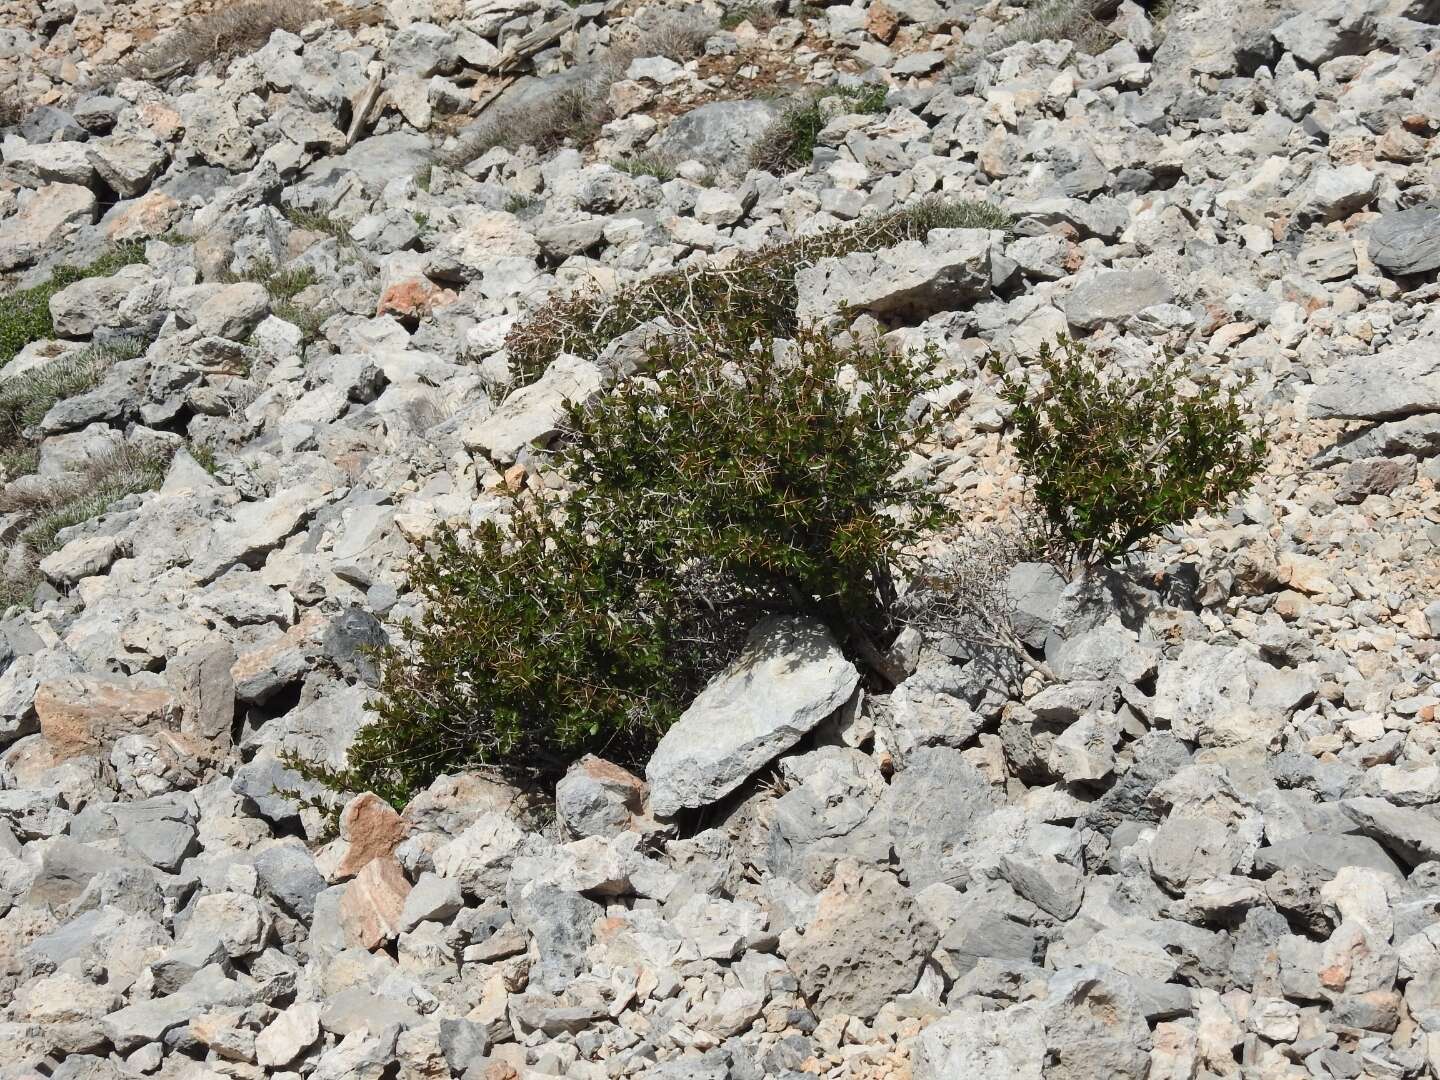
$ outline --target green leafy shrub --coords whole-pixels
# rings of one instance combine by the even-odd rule
[[[673,327],[710,335],[717,324],[731,337],[787,336],[797,330],[795,274],[822,259],[892,246],[907,240],[922,240],[935,228],[1007,228],[1011,218],[989,203],[930,197],[898,210],[863,219],[859,222],[743,252],[723,265],[689,266],[633,282],[612,293],[593,288],[551,297],[513,327],[505,343],[522,381],[532,381],[563,351],[593,359],[614,339],[654,319],[665,318]]]
[[[0,364],[6,363],[30,342],[54,337],[54,327],[49,308],[50,299],[64,287],[86,278],[111,276],[124,266],[144,261],[143,244],[126,242],[109,249],[93,263],[84,267],[62,266],[56,268],[45,282],[27,289],[17,290],[0,297]]]
[[[860,87],[834,87],[821,93],[805,96],[787,105],[766,130],[751,151],[750,165],[754,168],[778,174],[809,165],[812,158],[818,135],[827,122],[822,103],[826,98],[839,98],[844,112],[860,114],[879,114],[884,112],[887,90],[884,86],[867,85]]]
[[[938,511],[933,496],[895,477],[911,446],[929,432],[928,419],[914,416],[916,398],[933,384],[913,357],[890,355],[878,341],[851,348],[807,330],[788,343],[762,336],[756,348],[724,336],[704,342],[678,334],[660,339],[651,350],[656,378],[630,380],[588,410],[571,412],[571,429],[553,462],[568,489],[565,495],[513,495],[508,524],[485,522],[469,536],[442,531],[410,566],[410,582],[423,599],[422,617],[401,627],[402,643],[386,651],[376,718],[359,733],[342,774],[308,767],[306,774],[342,788],[374,790],[397,805],[441,772],[475,765],[526,778],[553,777],[586,751],[638,766],[679,712],[756,619],[775,610],[818,613],[863,657],[875,658],[887,632],[893,558],[932,524]]]
[[[1106,364],[1078,342],[1062,338],[1056,349],[1043,344],[1032,363],[1042,378],[1039,391],[1032,391],[1022,370],[1002,377],[1001,395],[1014,409],[1012,416],[1014,449],[1052,534],[1073,556],[1086,563],[1107,563],[1124,556],[1142,541],[1201,512],[1217,509],[1248,488],[1262,466],[1267,442],[1246,425],[1239,388],[1225,388],[1212,376],[1192,372],[1182,360],[1170,356],[1140,376],[1106,372]]]

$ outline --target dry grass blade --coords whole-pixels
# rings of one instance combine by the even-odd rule
[[[325,15],[324,8],[310,0],[246,0],[241,3],[221,7],[186,21],[171,31],[144,45],[114,71],[114,78],[162,79],[193,72],[207,62],[219,64],[230,58],[262,48],[277,29],[296,33],[307,24]]]
[[[677,13],[666,13],[647,26],[618,37],[607,52],[592,66],[589,75],[553,90],[541,100],[502,101],[465,135],[453,149],[439,156],[440,164],[459,170],[499,145],[513,150],[526,143],[545,153],[569,143],[580,146],[591,144],[611,115],[607,100],[611,87],[622,78],[634,59],[661,56],[679,62],[695,56],[716,27],[713,22]]]

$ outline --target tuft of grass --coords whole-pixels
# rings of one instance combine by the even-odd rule
[[[714,23],[678,13],[668,13],[648,27],[612,44],[589,79],[558,89],[538,103],[504,104],[494,107],[452,150],[441,156],[441,164],[459,170],[498,146],[513,150],[526,143],[545,153],[566,145],[585,146],[592,143],[611,116],[607,99],[611,87],[622,78],[632,60],[660,55],[679,62],[695,56],[713,31]]]
[[[955,74],[967,74],[974,71],[987,55],[1021,43],[1031,43],[1047,40],[1073,42],[1079,51],[1093,55],[1103,51],[1115,43],[1116,37],[1094,14],[1096,0],[1041,0],[1029,6],[1024,14],[1006,25],[990,36],[983,50],[975,48],[969,49],[956,59],[950,71]]]
[[[531,194],[519,192],[510,192],[506,197],[503,207],[506,213],[519,214],[531,208],[541,201],[537,196]]]
[[[23,120],[26,112],[19,88],[13,84],[0,88],[0,130],[19,125]]]
[[[812,158],[818,136],[827,121],[821,104],[827,98],[839,98],[848,113],[867,115],[884,113],[887,88],[880,86],[867,85],[860,87],[838,87],[803,97],[789,104],[772,123],[751,151],[750,162],[752,167],[777,174],[808,165]]]
[[[115,245],[86,267],[58,266],[44,283],[26,289],[14,291],[0,298],[0,364],[8,363],[20,350],[33,341],[49,339],[55,334],[49,306],[51,298],[62,289],[82,279],[111,276],[122,267],[144,261],[144,245],[134,242]]]
[[[674,179],[676,175],[675,162],[665,156],[657,154],[641,154],[633,157],[618,159],[611,162],[612,167],[631,176],[651,176],[664,183]]]
[[[6,482],[21,476],[32,474],[39,468],[39,447],[32,444],[21,444],[0,449],[0,469]]]
[[[23,445],[27,439],[26,432],[35,427],[56,403],[95,388],[110,363],[139,356],[145,344],[138,339],[128,339],[123,342],[107,346],[97,346],[82,350],[6,381],[0,384],[0,446],[8,449]]]
[[[593,359],[615,338],[659,318],[692,333],[712,333],[717,322],[736,337],[788,336],[797,330],[795,274],[822,259],[890,247],[909,239],[923,240],[933,228],[1009,228],[1010,217],[988,203],[931,197],[890,213],[743,253],[723,266],[684,267],[632,283],[610,294],[593,287],[550,299],[513,327],[505,342],[522,381],[534,380],[562,352]]]
[[[299,328],[302,335],[302,347],[319,340],[322,336],[321,329],[328,316],[315,309],[287,300],[272,305],[271,310],[275,316]]]
[[[62,546],[58,539],[59,532],[99,516],[120,499],[157,488],[163,480],[168,457],[140,453],[127,449],[121,449],[90,462],[84,471],[54,486],[50,501],[19,534],[19,541],[40,560]]]
[[[194,72],[208,62],[218,68],[234,57],[252,52],[264,46],[277,29],[297,34],[304,26],[324,15],[324,8],[311,0],[243,0],[237,4],[224,5],[186,20],[170,32],[158,37],[140,48],[103,83],[126,78],[154,81]]]
[[[759,32],[764,33],[776,25],[779,20],[778,12],[773,4],[761,2],[757,3],[744,3],[727,11],[718,24],[724,30],[733,30],[746,21]]]
[[[234,283],[243,281],[261,284],[274,300],[282,303],[290,301],[303,290],[316,282],[318,276],[312,267],[280,267],[270,259],[260,259],[243,273],[227,273],[224,277],[225,283]]]
[[[283,216],[293,225],[299,228],[337,238],[348,237],[351,226],[347,222],[324,213],[292,207],[286,207],[282,211]]]
[[[351,223],[327,214],[293,208],[285,208],[282,212],[285,218],[295,227],[335,239],[342,252],[353,251],[356,245],[350,234]]]

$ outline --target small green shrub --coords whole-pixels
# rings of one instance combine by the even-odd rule
[[[750,344],[667,335],[651,351],[657,378],[629,381],[586,411],[572,411],[571,430],[554,457],[569,490],[565,497],[514,495],[507,526],[487,521],[467,537],[442,531],[410,566],[410,584],[423,598],[423,616],[401,628],[402,643],[386,652],[376,718],[359,733],[341,774],[309,767],[306,775],[344,789],[371,789],[398,805],[441,772],[478,765],[523,778],[553,777],[586,751],[638,766],[674,718],[756,619],[769,612],[798,610],[821,615],[862,655],[874,659],[887,632],[892,561],[936,519],[934,497],[894,476],[930,423],[913,405],[933,383],[913,358],[889,354],[879,342],[849,349],[808,330],[787,344],[769,336]]]
[[[1214,377],[1192,372],[1182,360],[1170,356],[1139,376],[1106,372],[1106,365],[1079,342],[1062,338],[1056,349],[1043,344],[1031,365],[1042,377],[1038,391],[1031,391],[1023,370],[1002,376],[1001,397],[1015,409],[1011,417],[1015,453],[1053,536],[1079,561],[1105,564],[1127,555],[1139,543],[1202,512],[1217,509],[1248,488],[1262,466],[1267,442],[1245,424],[1239,388],[1224,388]]]
[[[840,98],[845,112],[868,115],[884,113],[887,90],[884,86],[867,85],[859,87],[835,87],[820,93],[806,96],[788,105],[770,125],[751,151],[750,166],[779,175],[808,165],[812,158],[818,135],[827,123],[821,102],[827,98]]]
[[[17,290],[0,297],[0,364],[6,363],[29,343],[54,337],[54,327],[49,308],[50,299],[62,289],[82,279],[111,276],[124,266],[144,261],[144,247],[138,243],[124,243],[109,249],[93,263],[84,267],[62,266],[56,268],[45,282],[27,289]]]
[[[562,351],[594,359],[613,339],[654,319],[664,318],[677,328],[713,334],[717,323],[727,336],[749,339],[762,334],[785,337],[797,330],[795,275],[821,259],[892,246],[906,240],[923,239],[935,228],[1007,228],[1011,219],[987,203],[931,197],[892,212],[867,218],[860,222],[744,252],[723,266],[686,267],[637,281],[611,293],[592,288],[550,298],[513,327],[505,342],[522,381],[534,380]]]

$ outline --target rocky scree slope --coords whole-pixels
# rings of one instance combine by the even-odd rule
[[[0,143],[0,264],[17,296],[43,299],[0,374],[7,415],[6,574],[25,598],[4,619],[0,735],[0,1077],[874,1078],[1417,1077],[1440,1074],[1440,777],[1435,660],[1440,426],[1440,11],[1427,0],[1175,0],[1166,11],[1108,4],[1076,45],[1064,17],[957,0],[882,0],[778,13],[671,12],[716,23],[693,56],[634,56],[612,82],[586,145],[457,152],[480,103],[542,102],[657,12],[512,0],[415,1],[355,26],[324,17],[232,61],[157,81],[104,83],[81,28],[129,17],[107,4],[10,5],[0,61],[22,104]],[[799,301],[812,318],[851,304],[904,343],[939,348],[953,417],[916,465],[972,521],[1003,520],[1024,494],[1002,437],[1007,413],[979,359],[1075,333],[1137,366],[1170,347],[1207,369],[1245,375],[1273,446],[1262,482],[1231,514],[1178,529],[1132,570],[1081,588],[1037,564],[1012,569],[1017,629],[1054,672],[1054,681],[906,636],[896,651],[911,673],[891,695],[863,694],[850,661],[812,624],[775,622],[669,734],[643,776],[588,758],[559,784],[551,821],[522,793],[476,774],[445,776],[403,809],[363,794],[344,805],[337,836],[285,754],[342,765],[376,675],[366,651],[414,608],[402,572],[410,541],[494,513],[502,487],[537,481],[564,404],[604,385],[603,364],[574,361],[512,393],[506,334],[554,288],[625,280],[850,221],[931,194],[988,201],[1012,215],[1012,229],[851,256],[801,275]],[[780,76],[818,89],[863,80],[886,89],[881,113],[827,103],[811,159],[783,176],[743,168],[778,107],[747,92]]]

